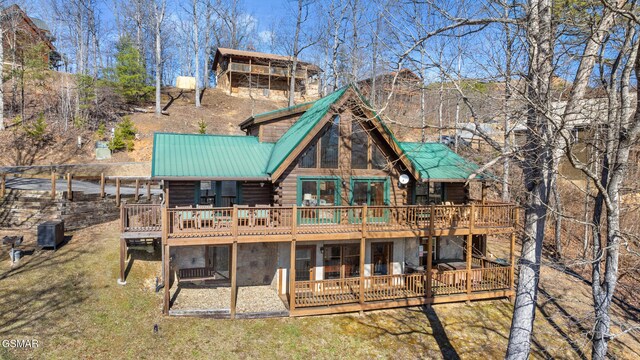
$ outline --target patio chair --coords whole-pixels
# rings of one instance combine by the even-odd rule
[[[198,227],[197,218],[191,206],[184,206],[180,207],[175,207],[175,209],[180,211],[176,211],[178,226],[179,230],[183,230],[194,229]]]

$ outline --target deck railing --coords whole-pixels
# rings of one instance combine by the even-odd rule
[[[231,236],[254,236],[291,235],[295,229],[296,233],[303,235],[349,233],[365,231],[373,235],[380,232],[428,230],[433,223],[433,230],[475,228],[506,228],[514,225],[515,205],[477,205],[468,205],[398,206],[329,206],[297,207],[294,215],[294,207],[265,206],[247,207],[240,206],[216,208],[212,207],[184,208],[175,208],[167,209],[169,220],[168,237]]]
[[[167,236],[180,238],[195,237],[292,235],[294,231],[301,235],[354,233],[364,231],[373,235],[383,232],[483,228],[509,228],[515,225],[515,205],[498,204],[474,205],[388,206],[325,206],[303,207],[260,206],[210,207],[180,207],[165,209],[168,218]],[[150,231],[161,231],[161,208],[159,204],[140,205],[136,204],[123,204],[121,212],[121,226],[123,232]]]
[[[159,204],[127,204],[122,206],[121,207],[121,212],[120,219],[122,232],[157,232],[161,231],[161,208]]]
[[[294,282],[295,307],[303,307],[322,306],[353,303],[360,302],[360,277],[325,280],[299,281]],[[413,273],[364,277],[363,287],[364,302],[415,298],[427,296],[427,273]],[[509,288],[510,265],[491,268],[471,269],[471,292],[504,290]],[[444,296],[467,293],[467,270],[434,271],[432,273],[432,296]]]

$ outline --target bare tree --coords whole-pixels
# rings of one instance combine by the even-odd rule
[[[155,0],[153,5],[154,17],[155,52],[155,114],[160,115],[162,111],[161,100],[161,80],[163,60],[162,57],[162,24],[164,20],[166,7],[166,0]]]
[[[192,0],[193,32],[192,36],[193,42],[195,69],[195,107],[198,108],[200,107],[200,99],[199,70],[199,62],[200,64],[199,53],[200,46],[199,39],[199,17],[198,0]]]

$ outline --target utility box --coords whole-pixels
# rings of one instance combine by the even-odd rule
[[[112,154],[111,155],[111,151],[108,147],[108,143],[105,141],[97,141],[96,144],[95,152],[96,160],[103,160],[110,159]]]
[[[178,76],[176,80],[176,87],[180,89],[189,90],[195,90],[196,85],[196,81],[195,77],[182,76]]]
[[[42,248],[47,247],[53,247],[55,251],[59,244],[63,243],[64,237],[64,220],[56,220],[54,221],[48,221],[38,225],[37,240],[37,245]]]

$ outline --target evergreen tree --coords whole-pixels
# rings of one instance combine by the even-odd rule
[[[124,37],[119,40],[117,46],[116,65],[114,73],[116,91],[129,103],[139,103],[147,99],[153,88],[147,85],[148,78],[146,72],[143,60],[139,51],[133,42],[129,37]]]

